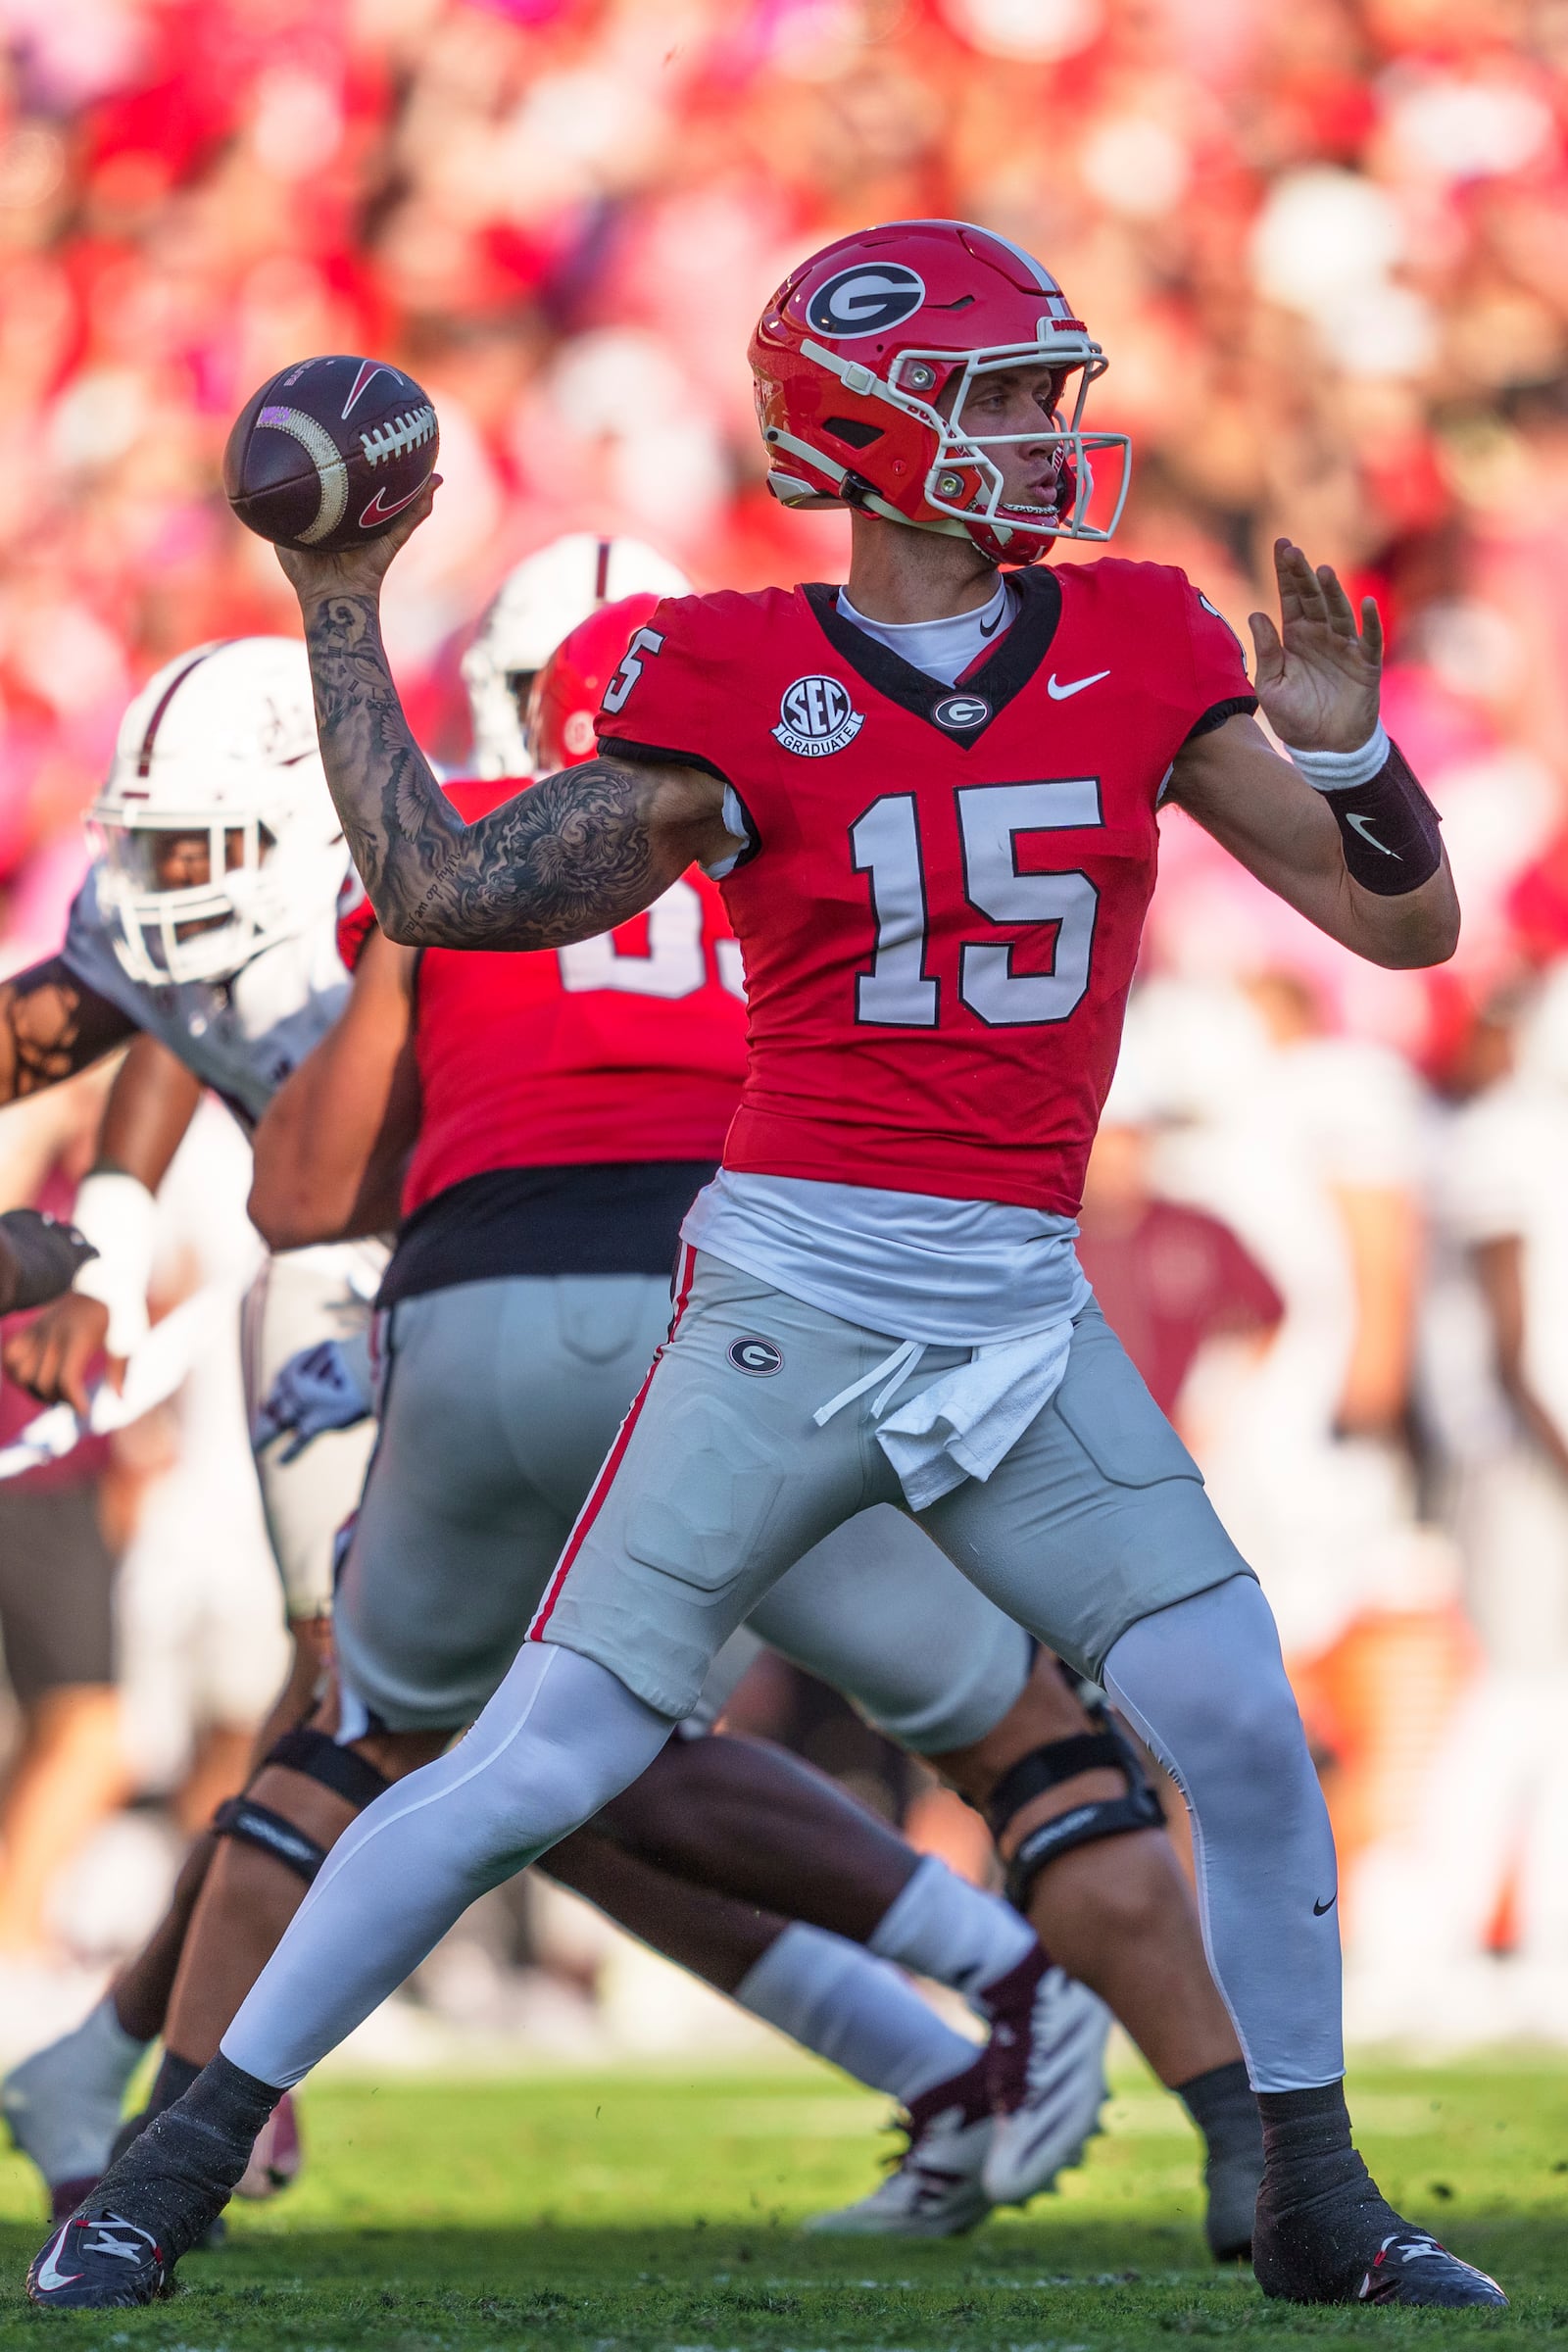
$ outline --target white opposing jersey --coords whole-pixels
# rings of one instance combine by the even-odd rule
[[[126,974],[116,952],[112,919],[100,905],[96,862],[72,906],[62,956],[80,981],[121,1008],[137,1027],[160,1039],[250,1127],[258,1122],[276,1090],[338,1019],[347,1004],[351,980],[337,953],[335,907],[330,901],[305,932],[263,950],[229,981],[146,985]]]

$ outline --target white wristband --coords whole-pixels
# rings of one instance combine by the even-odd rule
[[[138,1179],[124,1173],[104,1171],[89,1174],[78,1189],[72,1218],[78,1231],[99,1250],[99,1256],[78,1270],[72,1287],[76,1293],[98,1299],[108,1307],[110,1318],[105,1340],[106,1352],[118,1358],[127,1358],[148,1333],[147,1294],[151,1278],[157,1209],[154,1197]]]
[[[1385,764],[1391,750],[1390,740],[1380,719],[1372,736],[1358,749],[1348,752],[1298,749],[1285,744],[1286,755],[1314,789],[1323,792],[1351,789],[1369,782]]]

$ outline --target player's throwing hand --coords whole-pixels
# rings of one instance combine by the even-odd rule
[[[1254,684],[1264,714],[1282,742],[1301,750],[1353,751],[1367,742],[1377,729],[1384,640],[1376,600],[1362,599],[1359,624],[1348,597],[1331,565],[1312,566],[1302,551],[1287,538],[1275,542],[1275,564],[1281,611],[1280,628],[1264,612],[1249,615],[1256,655]]]

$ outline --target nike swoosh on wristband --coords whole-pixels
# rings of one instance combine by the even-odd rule
[[[64,2274],[57,2268],[57,2257],[62,2249],[72,2225],[69,2221],[59,2231],[49,2247],[36,2275],[38,2287],[45,2293],[52,2292],[80,2278],[85,2274]]]
[[[1330,1897],[1327,1902],[1315,1901],[1313,1907],[1314,1916],[1322,1916],[1332,1909],[1337,1901],[1337,1891]]]
[[[1108,677],[1111,673],[1107,668],[1101,671],[1067,683],[1059,683],[1054,672],[1048,681],[1048,692],[1052,699],[1059,701],[1066,699]]]
[[[1347,812],[1345,821],[1370,846],[1384,855],[1392,857],[1400,861],[1399,854],[1378,840],[1370,829],[1370,819],[1361,814]]]
[[[425,487],[429,478],[428,474],[415,489],[396,502],[384,503],[384,485],[378,486],[374,497],[362,512],[359,522],[362,528],[390,519],[414,502]]]

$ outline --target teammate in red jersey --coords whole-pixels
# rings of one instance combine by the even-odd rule
[[[408,735],[377,633],[377,592],[402,533],[348,557],[282,556],[302,599],[328,778],[383,928],[410,944],[556,948],[632,919],[694,860],[725,880],[752,997],[749,1076],[723,1168],[687,1219],[674,1323],[569,1541],[532,1639],[462,1748],[381,1799],[347,1836],[202,2078],[44,2250],[32,2290],[147,2299],[222,2200],[271,2104],[411,1967],[475,1891],[558,1840],[643,1769],[689,1708],[713,1650],[795,1556],[872,1499],[903,1499],[959,1568],[1059,1655],[1099,1676],[1182,1787],[1195,1816],[1212,1963],[1246,2047],[1266,2134],[1253,2261],[1265,2292],[1298,2300],[1498,2304],[1502,2291],[1387,2205],[1352,2148],[1344,2095],[1334,1846],[1265,1600],[1211,1510],[1195,1467],[1099,1315],[1071,1252],[1078,1179],[1107,1081],[1154,862],[1156,803],[1167,793],[1318,927],[1374,962],[1422,966],[1453,952],[1459,915],[1432,808],[1378,722],[1379,621],[1286,541],[1276,551],[1283,626],[1254,615],[1255,692],[1289,759],[1260,733],[1239,651],[1179,572],[1114,563],[1002,578],[1062,537],[1102,537],[1083,398],[1105,360],[1040,265],[989,231],[929,220],[866,231],[811,257],[768,305],[752,345],[761,423],[785,501],[838,496],[852,507],[852,570],[845,590],[702,598],[660,608],[605,696],[600,757],[461,828]],[[100,2238],[139,2230],[137,2261]]]

